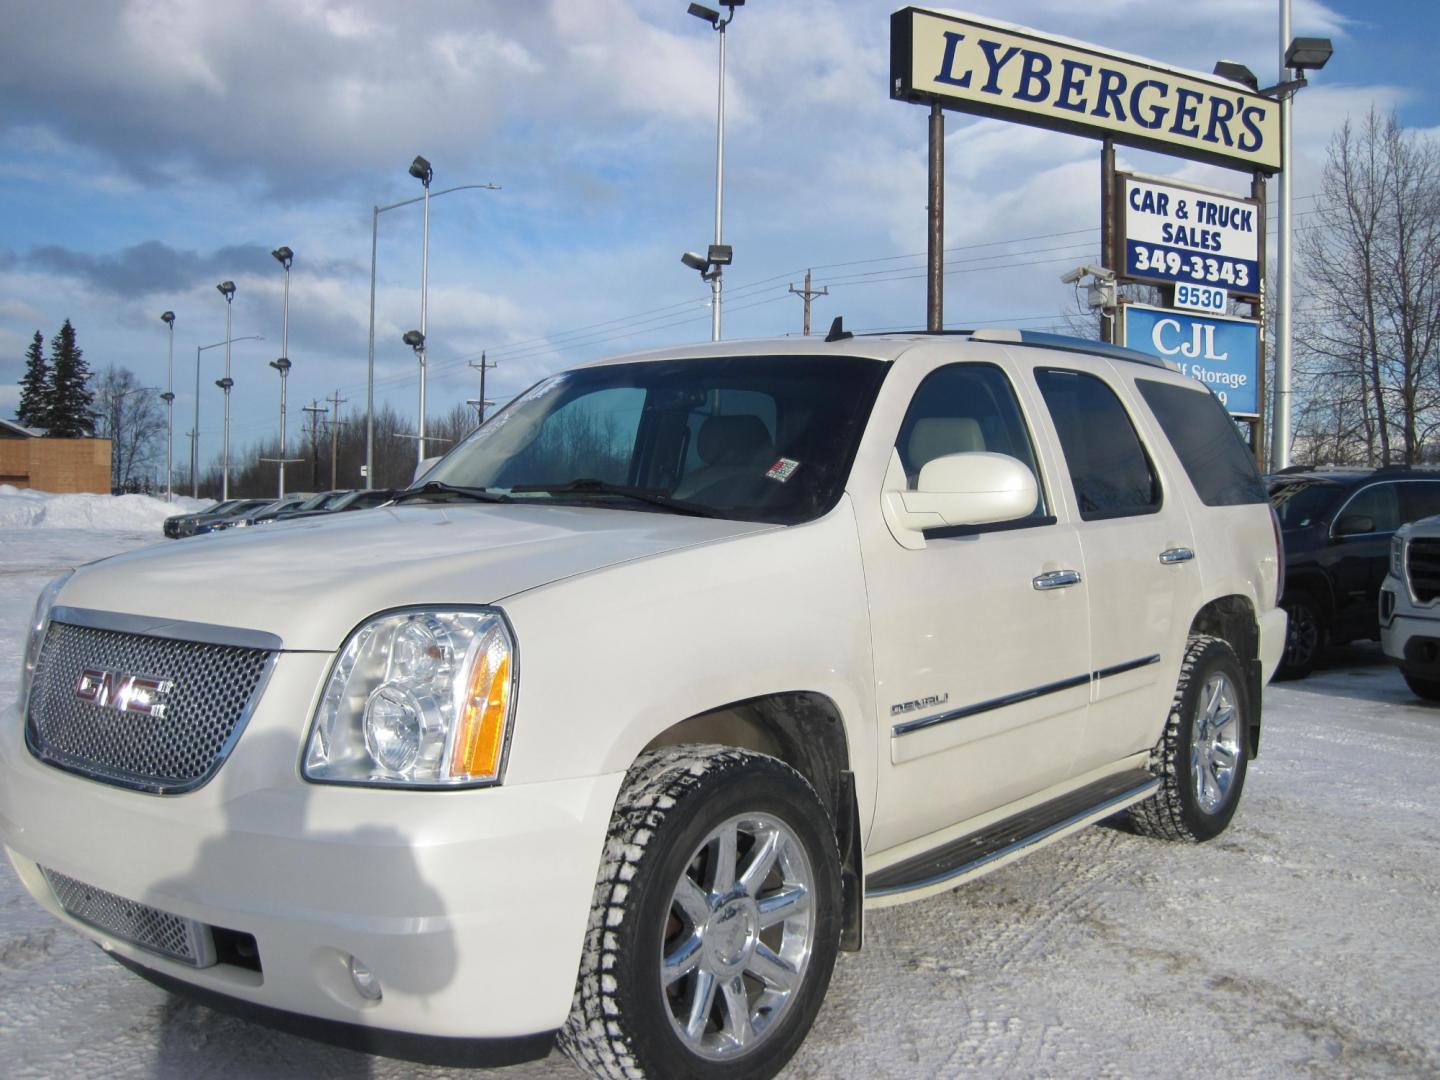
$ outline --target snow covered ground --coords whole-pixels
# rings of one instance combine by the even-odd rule
[[[1416,701],[1377,649],[1355,647],[1308,681],[1268,688],[1263,752],[1252,768],[1240,812],[1230,830],[1211,844],[1189,847],[1138,838],[1114,828],[1094,828],[951,894],[868,916],[866,950],[842,957],[815,1029],[784,1075],[789,1078],[1074,1077],[1407,1077],[1440,1075],[1440,819],[1440,708]],[[0,1061],[8,1077],[227,1077],[437,1077],[451,1074],[321,1046],[232,1019],[169,996],[131,975],[42,912],[22,890],[7,864],[0,865]],[[15,698],[24,623],[41,585],[63,568],[160,539],[160,509],[99,503],[87,510],[50,504],[39,527],[21,527],[16,493],[0,490],[0,702]],[[496,1074],[510,1080],[573,1077],[567,1062],[556,1056]]]

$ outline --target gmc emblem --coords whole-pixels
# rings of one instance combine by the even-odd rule
[[[80,674],[74,693],[76,699],[100,707],[131,714],[163,718],[167,707],[163,699],[175,688],[172,681],[86,668]]]

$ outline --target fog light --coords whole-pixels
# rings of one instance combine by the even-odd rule
[[[368,968],[355,957],[351,956],[348,963],[350,976],[356,992],[364,999],[370,1001],[379,1001],[382,997],[382,990],[376,977]]]

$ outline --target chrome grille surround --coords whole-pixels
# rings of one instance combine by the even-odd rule
[[[272,671],[280,643],[274,636],[199,624],[171,623],[58,607],[53,613],[39,657],[26,711],[26,743],[32,754],[48,764],[105,783],[158,794],[177,794],[197,789],[214,776],[237,741]],[[77,697],[83,673],[95,670],[147,677],[173,684],[163,715],[136,715]]]
[[[178,916],[87,884],[41,865],[41,871],[61,907],[74,918],[116,938],[176,961],[198,968],[208,967],[217,962],[211,931],[205,924]]]

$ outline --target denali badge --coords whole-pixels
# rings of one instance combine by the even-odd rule
[[[91,669],[81,671],[74,693],[77,700],[125,713],[163,718],[167,707],[163,699],[175,688],[172,681]]]
[[[931,695],[920,699],[894,704],[889,708],[891,716],[928,709],[948,703],[949,695],[948,691],[938,695]]]

